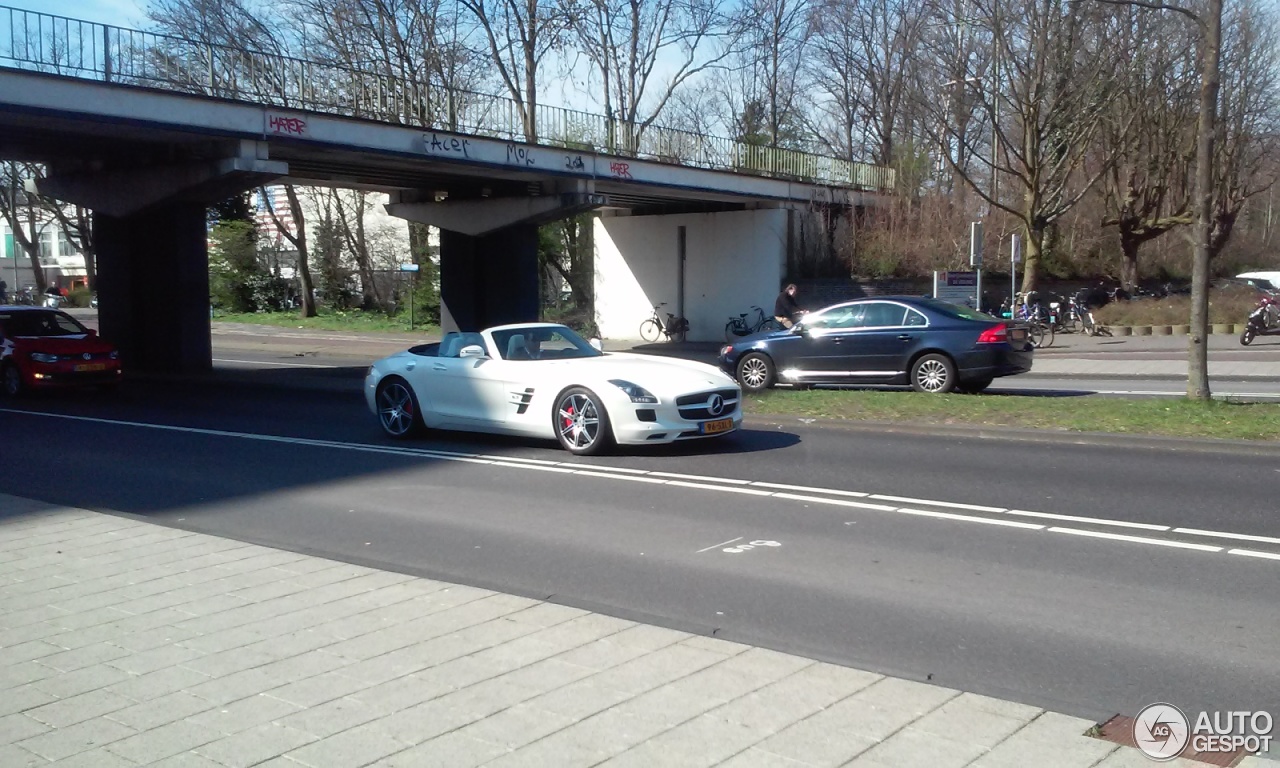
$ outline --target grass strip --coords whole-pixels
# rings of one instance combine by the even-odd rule
[[[316,317],[303,318],[299,312],[226,313],[215,311],[213,320],[219,322],[251,324],[279,327],[356,332],[380,332],[409,333],[408,314],[389,316],[384,313],[355,310],[339,311],[322,309]],[[420,319],[414,323],[413,333],[425,335],[438,334],[439,328],[433,324],[425,324]]]
[[[821,390],[799,391],[776,390],[746,397],[748,414],[787,416],[928,425],[1016,427],[1030,429],[1266,441],[1280,440],[1280,404],[1213,401],[1207,403],[1185,399],[1153,398],[1026,396],[987,394],[979,396],[955,394],[944,395],[860,390]]]

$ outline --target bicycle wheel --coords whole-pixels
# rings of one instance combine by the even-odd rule
[[[765,320],[758,329],[757,332],[772,332],[782,330],[782,326],[776,319],[771,317]]]
[[[1055,331],[1052,324],[1044,324],[1044,328],[1042,344],[1043,347],[1047,347],[1051,346],[1054,340]]]
[[[658,341],[662,334],[663,330],[657,320],[650,318],[642,323],[639,330],[641,338],[645,341],[650,343],[654,343]]]
[[[1036,322],[1031,322],[1028,328],[1028,337],[1033,347],[1038,348],[1042,346],[1044,334],[1044,327],[1040,324]]]
[[[733,321],[731,321],[726,324],[724,334],[725,342],[730,345],[739,335],[737,332],[739,328],[738,324]]]

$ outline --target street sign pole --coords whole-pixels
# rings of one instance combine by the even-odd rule
[[[1021,236],[1015,233],[1011,237],[1011,292],[1010,299],[1011,315],[1016,315],[1016,299],[1017,289],[1016,285],[1017,267],[1021,260]]]
[[[401,273],[410,273],[411,283],[409,302],[410,310],[410,320],[409,331],[414,330],[414,294],[416,291],[416,276],[420,269],[420,265],[416,263],[403,263],[398,266]]]
[[[982,312],[982,283],[981,279],[982,267],[983,226],[981,222],[971,222],[970,265],[975,268],[976,276],[975,295],[975,309]]]

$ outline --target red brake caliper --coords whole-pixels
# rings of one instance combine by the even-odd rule
[[[573,423],[573,419],[571,418],[574,413],[574,408],[571,404],[566,410],[566,416],[564,419],[564,426],[567,427],[571,426]]]

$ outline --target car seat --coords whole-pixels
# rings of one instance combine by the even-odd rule
[[[511,336],[508,341],[505,358],[508,360],[530,360],[531,356],[524,336],[518,333]]]

